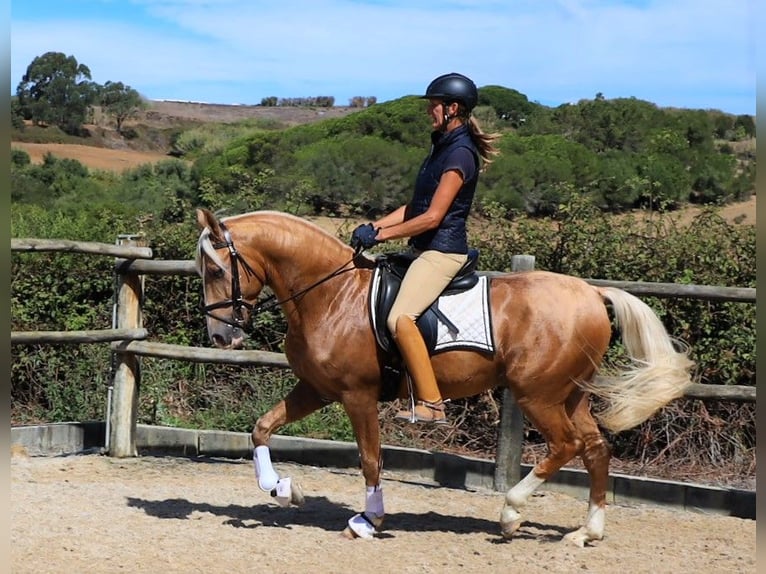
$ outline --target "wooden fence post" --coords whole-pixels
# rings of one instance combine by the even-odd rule
[[[140,358],[132,353],[118,353],[116,357],[109,420],[108,455],[115,457],[130,457],[137,456],[136,439],[137,415],[140,383]],[[143,327],[142,307],[144,296],[144,276],[133,272],[122,272],[118,270],[116,288],[116,329],[137,329]],[[120,238],[120,244],[136,246],[141,245],[132,235],[128,238]]]
[[[496,491],[505,491],[521,480],[521,459],[523,440],[524,418],[509,388],[503,388],[502,396],[495,462],[494,487]],[[512,272],[526,271],[534,269],[535,257],[530,255],[516,255],[512,257],[511,268]]]

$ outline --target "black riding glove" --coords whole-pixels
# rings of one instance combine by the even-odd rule
[[[374,227],[372,223],[369,223],[360,225],[353,231],[350,244],[355,250],[360,248],[364,249],[371,248],[380,242],[376,238],[378,230]]]

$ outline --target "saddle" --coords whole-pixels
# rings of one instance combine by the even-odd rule
[[[408,252],[379,255],[376,259],[376,266],[370,291],[369,309],[374,332],[378,343],[384,354],[383,383],[383,395],[380,400],[392,400],[397,393],[403,370],[401,356],[386,323],[387,317],[399,291],[402,279],[417,255]],[[438,325],[439,321],[452,331],[457,332],[457,327],[439,310],[437,298],[418,318],[415,322],[431,355],[436,345]],[[468,251],[468,259],[447,287],[443,290],[442,295],[454,294],[471,289],[479,282],[479,276],[476,270],[479,252],[475,248]]]

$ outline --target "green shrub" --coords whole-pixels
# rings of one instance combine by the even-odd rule
[[[15,167],[23,167],[29,165],[31,161],[29,154],[25,151],[21,149],[11,147],[11,164]]]

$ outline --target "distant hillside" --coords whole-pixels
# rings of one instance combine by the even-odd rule
[[[361,110],[361,108],[343,107],[322,108],[318,107],[269,107],[249,105],[235,105],[157,100],[148,100],[148,108],[124,123],[125,136],[117,133],[112,122],[102,114],[98,107],[94,108],[92,122],[84,126],[86,136],[81,137],[65,134],[57,126],[39,127],[27,122],[24,130],[13,129],[11,133],[11,140],[14,144],[27,143],[25,150],[34,155],[40,144],[66,144],[70,146],[84,146],[165,155],[172,150],[172,141],[180,132],[208,123],[232,123],[247,120],[259,120],[276,123],[276,127],[283,128],[312,123],[326,119],[340,118]],[[77,151],[70,150],[61,156],[76,159]]]
[[[259,119],[274,120],[289,125],[296,125],[314,122],[325,119],[342,117],[360,109],[342,106],[328,108],[263,106],[247,105],[232,105],[192,102],[187,102],[160,100],[150,100],[148,109],[141,114],[134,122],[148,125],[165,126],[182,121],[189,121],[205,123],[210,122],[218,122],[222,123],[240,121],[246,119]]]
[[[84,165],[119,172],[125,168],[170,157],[182,158],[194,166],[193,183],[183,186],[186,195],[201,194],[200,180],[218,195],[217,203],[264,201],[278,207],[296,200],[305,212],[318,215],[383,213],[406,200],[426,143],[429,125],[421,98],[409,97],[364,108],[356,107],[229,105],[203,102],[149,101],[146,109],[124,123],[118,133],[112,119],[96,108],[78,137],[63,133],[59,128],[27,124],[12,131],[12,143],[28,152],[36,164],[48,153],[74,159],[91,156],[94,147],[109,150],[108,156],[83,160]],[[594,100],[553,108],[529,102],[523,94],[500,87],[490,87],[481,93],[485,99],[474,112],[486,131],[500,134],[496,146],[502,151],[485,174],[477,193],[479,207],[508,214],[551,215],[572,191],[586,194],[603,209],[619,211],[648,206],[675,209],[688,202],[706,204],[747,200],[754,190],[755,127],[751,119],[702,110],[667,110],[638,99]],[[258,198],[242,199],[242,187],[259,192]]]

